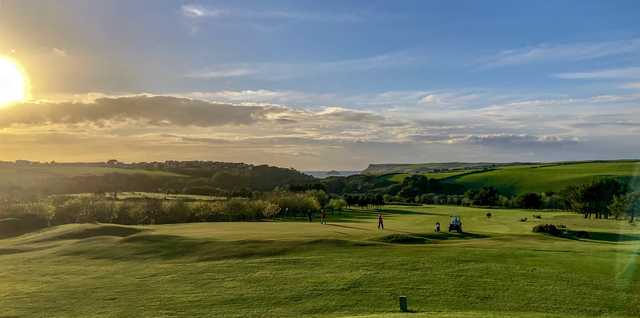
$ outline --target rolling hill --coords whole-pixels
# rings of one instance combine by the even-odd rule
[[[562,162],[556,163],[531,163],[523,164],[514,163],[496,164],[492,168],[483,164],[465,164],[455,163],[449,164],[450,170],[439,172],[424,172],[424,167],[437,167],[431,164],[415,165],[396,165],[392,170],[403,169],[408,172],[394,173],[389,173],[379,176],[379,178],[399,183],[407,176],[411,174],[422,174],[431,178],[440,179],[448,183],[454,183],[463,185],[469,189],[479,188],[485,186],[492,186],[498,189],[500,193],[507,195],[515,195],[526,192],[546,192],[551,191],[558,192],[570,185],[589,183],[597,178],[612,177],[630,180],[632,186],[640,185],[636,179],[640,174],[640,161],[628,160],[615,161]]]

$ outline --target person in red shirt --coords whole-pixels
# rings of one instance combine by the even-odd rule
[[[378,216],[378,229],[380,229],[384,230],[384,226],[383,217],[382,213],[379,213]]]

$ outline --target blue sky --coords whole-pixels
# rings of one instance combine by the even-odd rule
[[[102,160],[113,156],[123,160],[203,159],[268,163],[307,169],[356,169],[373,162],[467,161],[535,161],[626,158],[637,156],[640,115],[640,4],[636,1],[401,1],[101,1],[5,1],[0,2],[0,52],[21,62],[31,78],[33,100],[22,107],[0,108],[0,123],[5,124],[5,139],[24,146],[3,149],[6,159]],[[93,149],[121,140],[146,146],[143,152],[120,145],[88,155],[80,147],[63,151],[34,149],[24,144],[28,133],[34,143],[82,136]],[[253,121],[235,120],[207,124],[185,120],[189,113],[200,118],[229,117],[218,113],[226,106],[257,108],[248,115]],[[28,127],[35,117],[41,119],[36,127]],[[197,102],[206,103],[206,107],[184,105]],[[163,98],[168,105],[152,108]],[[78,111],[73,104],[82,103],[87,107]]]

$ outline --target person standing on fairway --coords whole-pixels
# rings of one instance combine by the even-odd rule
[[[382,213],[379,213],[378,216],[378,229],[380,229],[384,230],[384,226],[383,217]]]
[[[326,213],[324,209],[322,210],[321,211],[321,215],[320,213],[321,220],[321,224],[327,224],[326,221]]]

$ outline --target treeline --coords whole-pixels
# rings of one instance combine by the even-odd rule
[[[583,214],[585,218],[630,218],[632,222],[640,212],[640,192],[632,192],[629,186],[631,179],[601,178],[587,184],[570,186],[559,192],[547,192],[541,193],[529,192],[514,196],[507,196],[499,192],[495,187],[487,186],[476,189],[465,190],[462,186],[448,183],[421,175],[413,175],[407,177],[399,184],[388,181],[383,178],[372,176],[355,176],[344,178],[329,178],[321,183],[329,192],[341,193],[349,206],[377,206],[387,203],[408,203],[495,207],[533,209],[544,209],[573,211]]]
[[[233,198],[222,201],[192,201],[153,199],[149,198],[118,200],[110,196],[100,195],[65,196],[53,196],[25,201],[12,198],[0,198],[0,230],[9,223],[13,228],[34,229],[49,226],[76,223],[112,223],[130,225],[185,223],[192,222],[243,221],[253,221],[276,218],[306,216],[316,214],[323,210],[330,211],[343,209],[347,204],[342,198],[330,197],[323,191],[314,190],[299,193],[289,192],[275,192],[263,193],[251,198]]]
[[[80,163],[76,164],[42,163],[1,163],[0,168],[9,170],[18,174],[22,171],[28,172],[17,181],[0,181],[0,194],[4,194],[20,196],[26,193],[42,195],[87,193],[126,192],[160,192],[178,194],[193,194],[219,196],[237,196],[255,191],[271,191],[278,187],[283,187],[313,183],[316,179],[295,170],[264,165],[251,165],[240,163],[228,163],[201,161],[169,161],[161,163],[143,163],[125,164],[115,161],[108,163]],[[69,167],[105,167],[121,169],[113,173],[67,176],[63,171]],[[172,172],[176,174],[156,173],[152,171]],[[40,169],[41,174],[33,173],[32,169]],[[141,169],[148,170],[148,173],[137,173]],[[127,170],[137,169],[136,172]],[[55,170],[60,169],[60,174]]]

